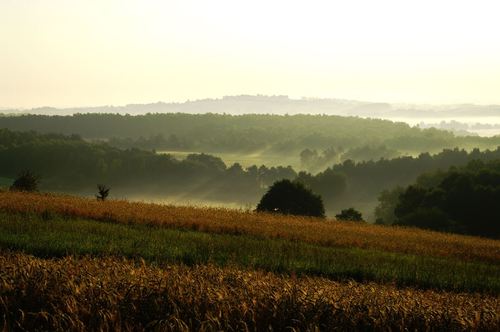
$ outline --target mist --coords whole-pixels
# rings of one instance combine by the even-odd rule
[[[300,114],[349,116],[384,119],[396,122],[402,122],[423,128],[434,128],[450,130],[462,136],[473,135],[488,137],[500,134],[500,105],[475,105],[471,104],[443,105],[409,104],[392,104],[384,102],[373,102],[339,99],[306,98],[294,99],[284,95],[275,96],[257,95],[240,95],[236,96],[228,96],[217,99],[206,99],[189,101],[178,103],[159,102],[147,104],[133,104],[122,106],[106,106],[63,108],[43,107],[27,109],[6,109],[0,110],[3,116],[10,115],[35,114],[44,115],[68,115],[92,113],[143,115],[150,113],[171,113],[204,114],[209,113],[238,115],[255,114],[295,115]]]

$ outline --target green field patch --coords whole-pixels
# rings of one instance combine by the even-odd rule
[[[302,169],[302,166],[300,162],[299,154],[278,154],[275,152],[249,152],[251,153],[243,152],[239,153],[235,152],[199,151],[173,151],[163,150],[161,151],[157,151],[158,154],[167,154],[171,155],[177,159],[181,160],[185,159],[188,155],[193,154],[205,153],[222,159],[227,166],[231,166],[235,163],[239,163],[243,167],[249,167],[254,165],[258,166],[263,165],[270,167],[283,166],[287,166],[289,165],[298,170]]]

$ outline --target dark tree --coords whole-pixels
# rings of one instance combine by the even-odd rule
[[[321,217],[325,217],[325,212],[322,199],[319,195],[314,194],[311,190],[307,188],[301,183],[284,179],[274,183],[263,197],[257,206],[256,211],[261,211],[285,214]]]
[[[358,211],[353,208],[349,208],[347,209],[343,209],[340,214],[338,214],[335,216],[337,220],[348,221],[359,221],[363,222],[362,214]]]
[[[20,191],[33,192],[38,191],[38,186],[40,178],[29,170],[24,170],[26,171],[21,172],[18,176],[13,183],[10,188],[11,191]]]
[[[395,225],[412,226],[440,231],[470,234],[495,238],[500,238],[500,209],[498,208],[500,200],[500,160],[493,160],[487,163],[474,161],[461,168],[452,168],[446,172],[439,172],[419,178],[416,185],[409,186],[399,197],[399,201],[394,210],[394,214],[397,218]]]
[[[106,187],[105,185],[99,184],[98,186],[97,184],[98,191],[98,195],[96,195],[97,200],[103,201],[107,198],[109,194],[110,188]]]

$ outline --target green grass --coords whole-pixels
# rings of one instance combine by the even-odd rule
[[[292,241],[272,239],[261,239],[249,236],[211,234],[192,231],[165,229],[142,225],[123,225],[80,219],[68,219],[56,216],[15,215],[0,213],[0,249],[19,250],[41,257],[59,257],[67,255],[109,255],[131,257],[141,257],[150,262],[159,264],[170,263],[181,263],[189,265],[210,263],[262,269],[274,272],[319,275],[339,280],[348,279],[363,281],[393,282],[400,285],[461,291],[474,291],[500,294],[500,266],[496,264],[487,264],[413,255],[406,255],[370,250],[323,247]]]

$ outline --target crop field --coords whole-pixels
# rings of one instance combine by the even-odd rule
[[[398,289],[393,286],[368,283],[336,282],[321,278],[282,276],[269,273],[228,268],[218,268],[211,265],[190,267],[181,266],[155,267],[140,262],[114,258],[67,258],[51,260],[39,259],[28,255],[5,253],[0,254],[1,271],[0,277],[1,311],[0,324],[9,329],[81,331],[86,330],[116,331],[139,330],[237,330],[248,331],[281,330],[395,330],[498,331],[500,327],[500,302],[498,297],[482,295],[425,291],[409,288]]]
[[[499,331],[500,325],[500,241],[405,228],[388,227],[320,219],[263,214],[240,210],[184,207],[111,200],[102,202],[90,199],[61,195],[0,192],[0,330],[111,331],[161,331],[214,330],[260,331],[264,330],[329,331],[363,330],[454,331]]]
[[[143,225],[127,225],[89,220],[63,218],[55,216],[11,215],[0,212],[0,247],[12,250],[18,250],[41,257],[63,257],[67,255],[107,255],[129,257],[140,257],[155,264],[178,263],[193,265],[210,263],[219,266],[236,266],[289,274],[294,273],[301,275],[318,275],[337,280],[351,279],[361,281],[373,281],[389,283],[402,286],[500,294],[500,265],[480,262],[462,261],[455,259],[393,253],[367,249],[326,247],[295,241],[280,239],[268,239],[245,235],[215,234],[166,228],[160,228]]]
[[[15,213],[54,214],[70,217],[78,217],[127,224],[142,224],[223,234],[244,234],[267,238],[278,238],[315,244],[324,246],[358,248],[440,257],[452,257],[461,259],[487,262],[500,262],[500,242],[496,240],[426,231],[413,228],[390,227],[351,222],[341,222],[305,217],[284,216],[218,208],[196,208],[111,200],[102,202],[86,198],[48,194],[35,194],[0,192],[0,211]]]

